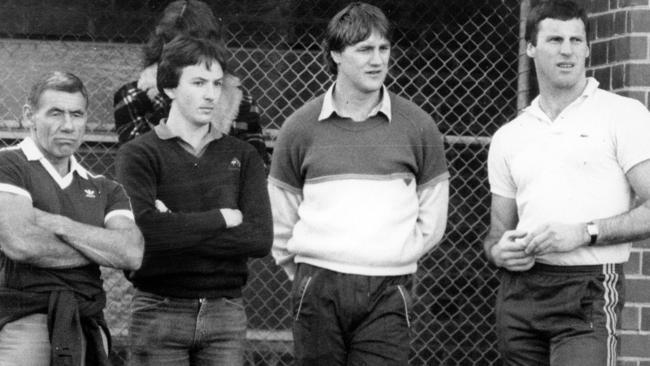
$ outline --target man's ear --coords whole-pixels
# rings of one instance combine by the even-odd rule
[[[25,104],[23,107],[22,119],[21,123],[22,122],[23,126],[27,127],[32,128],[34,127],[33,116],[34,112],[32,108],[29,104]]]
[[[336,65],[340,64],[341,54],[340,52],[334,51],[330,51],[330,55]]]
[[[528,57],[533,58],[534,58],[535,54],[536,48],[531,42],[527,42],[526,49],[526,53]]]
[[[175,97],[175,88],[164,88],[163,90],[166,95],[171,99],[173,100]]]

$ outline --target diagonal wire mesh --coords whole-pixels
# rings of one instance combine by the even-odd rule
[[[499,126],[516,115],[519,1],[512,0],[379,0],[369,1],[383,9],[396,26],[388,85],[389,89],[414,101],[434,117],[447,140],[446,146],[451,178],[451,196],[447,232],[439,247],[422,259],[416,277],[411,365],[491,365],[497,363],[493,308],[498,279],[483,257],[481,242],[487,231],[489,206],[486,165],[487,141]],[[19,116],[30,86],[38,75],[52,69],[71,70],[82,78],[91,94],[90,115],[87,137],[78,155],[91,170],[113,177],[113,161],[117,148],[113,131],[112,95],[122,84],[137,79],[141,63],[140,50],[159,14],[170,0],[67,0],[7,0],[0,3],[0,63],[4,72],[0,76],[0,136],[4,145],[12,145],[28,133]],[[229,62],[262,109],[265,132],[271,140],[288,115],[327,88],[333,80],[322,63],[321,44],[327,20],[350,1],[338,0],[206,0],[224,23],[231,56]],[[269,257],[249,262],[251,274],[245,292],[249,325],[246,360],[248,365],[290,365],[292,361],[291,323],[288,279]],[[103,269],[109,301],[105,312],[117,345],[112,356],[115,365],[124,364],[132,288],[119,271]]]

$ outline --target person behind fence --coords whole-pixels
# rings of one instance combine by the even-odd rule
[[[247,260],[251,257],[263,257],[269,253],[272,241],[272,220],[263,161],[251,145],[223,133],[211,123],[216,105],[222,93],[224,76],[228,71],[225,59],[225,47],[206,38],[180,36],[165,45],[157,75],[157,84],[171,100],[170,116],[162,121],[152,130],[122,146],[117,155],[117,174],[131,196],[136,220],[145,237],[145,253],[142,267],[128,276],[136,287],[129,331],[131,352],[130,365],[242,365],[246,324],[242,291],[247,279]]]
[[[269,182],[275,233],[272,254],[293,281],[292,298],[294,317],[293,330],[297,365],[403,365],[408,364],[412,274],[416,271],[417,261],[441,240],[446,225],[449,183],[442,137],[431,117],[414,104],[390,92],[383,84],[388,71],[391,46],[391,25],[380,8],[356,1],[332,17],[327,27],[325,45],[326,62],[336,81],[328,90],[293,113],[282,126],[273,154]]]
[[[223,43],[222,26],[206,3],[196,0],[184,0],[171,2],[164,10],[160,19],[144,47],[144,68],[138,80],[123,85],[114,95],[114,110],[115,126],[119,142],[124,143],[148,131],[168,116],[171,102],[169,98],[158,90],[156,83],[156,75],[164,44],[180,34],[189,34]],[[232,74],[226,74],[223,79],[222,94],[216,115],[221,117],[216,123],[224,132],[248,142],[254,146],[267,166],[270,160],[262,134],[260,109],[247,91],[242,88],[240,79]]]
[[[587,35],[588,20],[585,11],[572,2],[554,0],[541,3],[532,9],[526,21],[526,53],[534,62],[540,93],[518,117],[500,128],[493,137],[488,156],[488,169],[492,198],[491,226],[484,244],[488,259],[502,270],[496,308],[498,344],[505,365],[616,365],[617,347],[617,320],[624,303],[624,277],[621,265],[629,259],[631,242],[650,236],[650,143],[650,113],[642,103],[601,89],[594,78],[586,77],[585,63],[590,51]],[[632,205],[634,195],[638,196],[638,205]]]
[[[50,72],[35,82],[23,111],[23,122],[29,126],[30,135],[17,145],[0,150],[0,365],[7,366],[108,365],[110,337],[102,311],[106,303],[99,266],[133,270],[140,266],[143,252],[143,238],[135,223],[129,200],[123,187],[115,181],[90,173],[73,156],[82,142],[88,116],[88,94],[81,80],[73,74],[62,72]]]

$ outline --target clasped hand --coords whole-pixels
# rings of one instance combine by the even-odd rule
[[[519,230],[510,230],[505,232],[497,243],[490,248],[490,253],[496,265],[511,271],[525,271],[531,268],[535,262],[535,257],[550,253],[563,252],[569,252],[585,244],[588,240],[587,235],[583,224],[572,224],[550,223],[541,226],[532,231],[528,232]]]

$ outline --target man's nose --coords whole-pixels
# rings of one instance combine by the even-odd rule
[[[61,128],[61,129],[66,131],[70,131],[74,129],[74,125],[73,123],[71,114],[67,113],[64,113],[63,116],[63,122]]]
[[[563,54],[571,54],[573,51],[572,45],[570,40],[565,40],[567,41],[563,41],[561,44],[560,52]]]

